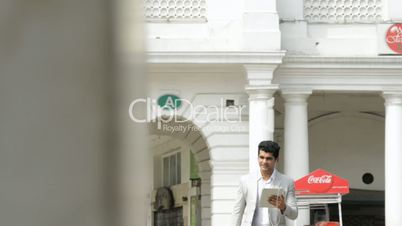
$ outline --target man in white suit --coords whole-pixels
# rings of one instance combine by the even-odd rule
[[[276,142],[270,141],[262,141],[258,147],[258,160],[260,168],[258,172],[252,173],[241,177],[240,183],[232,216],[232,222],[231,226],[285,226],[286,224],[285,217],[293,220],[297,218],[298,212],[295,196],[294,181],[290,178],[278,172],[275,167],[278,160],[280,147]],[[260,207],[260,199],[263,188],[282,188],[284,191],[284,195],[274,195],[265,200],[277,208],[272,208]]]

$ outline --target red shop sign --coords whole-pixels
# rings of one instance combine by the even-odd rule
[[[300,195],[317,194],[345,194],[349,193],[349,182],[345,179],[321,169],[317,169],[311,173],[299,179],[295,182],[295,186],[296,194]]]
[[[402,24],[393,24],[388,30],[386,34],[386,41],[390,49],[397,53],[402,54]]]

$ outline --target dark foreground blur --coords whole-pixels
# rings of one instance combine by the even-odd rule
[[[136,202],[142,202],[143,191],[150,189],[131,187],[131,182],[143,179],[136,171],[141,165],[136,163],[139,151],[145,148],[137,139],[143,140],[143,130],[134,126],[125,114],[129,102],[137,96],[141,96],[145,90],[138,89],[144,84],[142,71],[141,48],[133,48],[137,61],[131,61],[126,68],[120,52],[126,48],[119,40],[127,26],[117,26],[121,17],[118,11],[121,6],[135,1],[81,0],[2,0],[0,4],[0,226],[92,226],[115,225],[140,225],[142,221],[135,222],[127,212],[133,211],[132,218],[136,218],[135,214],[146,215],[136,210],[135,202],[128,197],[135,198],[133,194],[139,194]],[[140,39],[142,33],[135,34],[137,24],[130,24],[131,34]],[[138,167],[127,168],[125,164]],[[127,207],[130,211],[121,211]],[[120,160],[127,159],[127,163]]]

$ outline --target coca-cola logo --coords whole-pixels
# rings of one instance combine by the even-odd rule
[[[329,174],[326,172],[316,172],[308,177],[307,179],[307,183],[310,190],[315,192],[320,193],[328,191],[332,186],[333,182],[333,175]]]
[[[397,53],[402,54],[402,24],[393,24],[388,30],[386,36],[386,41],[390,49]]]
[[[345,194],[349,193],[349,184],[347,180],[336,175],[326,171],[322,169],[316,169],[311,173],[295,181],[295,186],[296,194],[300,195],[311,194],[336,194],[338,193]]]
[[[317,177],[316,177],[313,175],[311,175],[308,179],[308,183],[311,184],[331,184],[332,182],[332,175],[324,175]]]

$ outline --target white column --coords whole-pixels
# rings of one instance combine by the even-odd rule
[[[296,180],[309,173],[309,157],[308,134],[308,119],[307,100],[312,91],[294,92],[296,91],[282,91],[282,96],[285,101],[285,111],[284,134],[284,170],[285,174]],[[309,209],[300,209],[298,217],[296,221],[298,225],[310,225],[310,220]],[[294,223],[288,225],[296,225]]]
[[[396,93],[390,93],[384,92],[383,96],[385,100],[386,119],[385,122],[385,209],[386,225],[400,225],[402,222],[402,215],[400,210],[402,209],[402,157],[402,141],[401,137],[402,133],[402,92]]]
[[[296,93],[294,92],[282,91],[282,96],[285,100],[284,107],[285,105],[284,138],[284,170],[286,174],[296,180],[309,173],[309,158],[308,135],[308,121],[307,100],[312,91],[300,92]]]
[[[258,162],[258,144],[264,140],[273,140],[274,126],[274,112],[273,108],[274,104],[274,99],[273,95],[278,88],[278,85],[271,84],[274,69],[276,68],[276,65],[247,65],[245,66],[249,83],[246,87],[246,91],[249,95],[249,171],[252,172],[258,171],[259,167]]]

